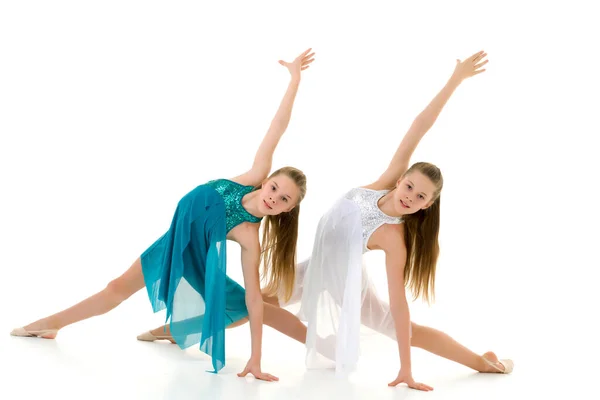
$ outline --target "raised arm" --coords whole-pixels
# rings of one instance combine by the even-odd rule
[[[251,333],[251,356],[245,368],[238,376],[243,377],[250,373],[258,379],[270,381],[278,380],[277,377],[261,371],[263,311],[264,309],[259,277],[260,249],[258,231],[252,230],[250,235],[246,237],[245,241],[240,243],[241,247],[241,258],[246,296],[246,303]]]
[[[375,190],[392,188],[400,177],[408,168],[411,157],[418,144],[422,138],[434,124],[448,100],[462,81],[472,76],[476,75],[485,71],[485,69],[481,69],[488,61],[482,61],[488,54],[481,51],[462,61],[456,59],[456,67],[448,81],[442,89],[419,115],[414,120],[412,124],[402,140],[389,165],[386,170],[379,178],[376,182],[372,183],[369,187]]]
[[[252,167],[249,171],[237,177],[233,178],[233,180],[242,184],[255,186],[261,183],[268,175],[271,169],[273,156],[275,150],[282,136],[286,130],[290,122],[293,105],[301,79],[301,72],[309,67],[309,64],[314,61],[314,52],[309,54],[312,49],[309,48],[297,57],[294,61],[290,63],[280,60],[279,63],[287,68],[291,75],[290,82],[283,98],[267,132],[257,150]]]

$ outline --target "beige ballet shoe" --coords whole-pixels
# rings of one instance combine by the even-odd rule
[[[158,340],[168,340],[172,342],[173,343],[175,343],[174,339],[170,336],[165,335],[157,336],[153,335],[150,331],[147,331],[137,336],[137,340],[144,341],[152,342]]]
[[[48,339],[53,339],[56,337],[58,330],[54,329],[35,331],[28,331],[22,327],[13,329],[10,334],[11,336],[26,337],[32,337]]]
[[[513,370],[514,366],[514,362],[512,360],[508,359],[501,359],[497,362],[493,362],[487,359],[486,357],[482,357],[485,362],[490,366],[497,370],[499,373],[510,374]],[[500,367],[496,364],[501,364],[503,368]]]

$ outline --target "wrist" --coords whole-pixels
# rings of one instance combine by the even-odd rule
[[[448,84],[449,86],[458,87],[463,80],[461,77],[454,74],[449,78]]]

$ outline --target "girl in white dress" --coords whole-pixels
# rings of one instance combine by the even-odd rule
[[[435,165],[419,162],[409,167],[410,158],[421,139],[434,123],[449,98],[462,81],[484,71],[486,53],[481,51],[461,62],[457,60],[455,70],[444,87],[416,119],[404,137],[386,171],[374,182],[366,186],[353,188],[341,197],[322,217],[318,225],[311,257],[298,265],[296,272],[296,285],[292,299],[278,298],[277,303],[284,308],[300,300],[299,318],[307,322],[305,342],[307,349],[307,366],[312,369],[329,364],[334,360],[337,374],[346,374],[355,368],[359,355],[359,337],[361,323],[398,341],[401,368],[396,378],[388,385],[393,386],[403,382],[413,389],[432,390],[430,386],[413,381],[410,346],[417,346],[482,372],[510,373],[513,368],[512,360],[499,360],[492,351],[478,356],[440,331],[411,323],[405,288],[409,287],[415,299],[422,296],[428,303],[433,299],[436,264],[439,252],[438,237],[440,213],[440,202],[443,180],[441,172]],[[389,296],[389,305],[377,296],[363,266],[363,254],[371,250],[382,250],[385,254]],[[301,328],[296,325],[270,324],[290,336],[302,338]]]

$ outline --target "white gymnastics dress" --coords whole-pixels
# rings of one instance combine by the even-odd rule
[[[360,188],[353,188],[338,200],[321,218],[318,225],[310,258],[297,265],[295,288],[291,299],[287,302],[280,301],[282,308],[300,301],[300,311],[296,315],[307,324],[306,353],[306,363],[308,368],[330,368],[335,364],[336,374],[344,376],[355,369],[359,357],[361,324],[395,339],[395,331],[389,305],[378,297],[373,284],[367,275],[363,262],[363,254],[369,251],[367,244],[374,231],[384,224],[399,224],[404,221],[400,218],[387,215],[380,210],[377,202],[389,191]]]

